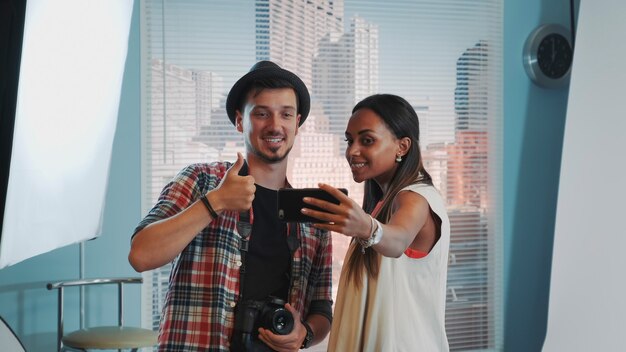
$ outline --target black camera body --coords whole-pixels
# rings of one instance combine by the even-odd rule
[[[249,300],[242,301],[237,304],[235,315],[235,324],[231,344],[231,351],[272,351],[268,346],[258,339],[258,328],[261,327],[269,330],[278,335],[287,335],[293,330],[294,324],[293,314],[284,308],[285,301],[276,297],[270,296],[265,301]]]

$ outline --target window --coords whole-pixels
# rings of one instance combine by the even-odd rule
[[[269,59],[298,74],[308,86],[312,97],[312,112],[303,127],[290,157],[289,180],[295,187],[312,187],[320,181],[347,188],[354,199],[362,199],[362,186],[354,183],[343,155],[345,148],[343,133],[354,103],[373,93],[392,93],[402,96],[412,103],[419,116],[422,135],[420,142],[427,169],[447,201],[452,226],[446,319],[447,332],[452,351],[495,350],[501,348],[501,292],[502,216],[501,212],[502,98],[502,0],[467,1],[451,0],[432,1],[312,0],[303,1],[265,0],[180,1],[142,0],[142,70],[143,74],[142,129],[142,205],[144,213],[151,208],[166,181],[188,163],[217,160],[235,160],[236,152],[243,151],[242,139],[232,126],[225,113],[226,94],[234,82],[257,61]],[[170,268],[166,267],[144,274],[144,324],[157,327]],[[340,236],[334,236],[334,269],[335,290],[348,240]]]

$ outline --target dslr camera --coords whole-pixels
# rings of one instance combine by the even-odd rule
[[[262,301],[252,300],[247,300],[238,302],[235,313],[235,325],[231,342],[231,351],[239,352],[244,351],[274,351],[258,339],[258,328],[261,327],[269,330],[278,335],[287,335],[293,330],[294,324],[293,314],[284,308],[285,301],[276,297],[271,296]]]

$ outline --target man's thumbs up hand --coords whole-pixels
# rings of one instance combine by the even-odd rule
[[[241,153],[237,153],[237,160],[225,174],[218,187],[208,193],[207,197],[217,211],[225,210],[238,211],[243,211],[251,208],[256,188],[253,176],[240,176],[238,174],[244,164],[244,159]]]

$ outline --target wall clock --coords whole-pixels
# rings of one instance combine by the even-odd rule
[[[533,82],[541,86],[549,88],[553,88],[562,86],[568,82],[570,76],[573,54],[573,48],[571,42],[571,36],[568,30],[561,26],[556,24],[545,24],[535,29],[528,37],[525,44],[523,52],[523,59],[525,70]]]

